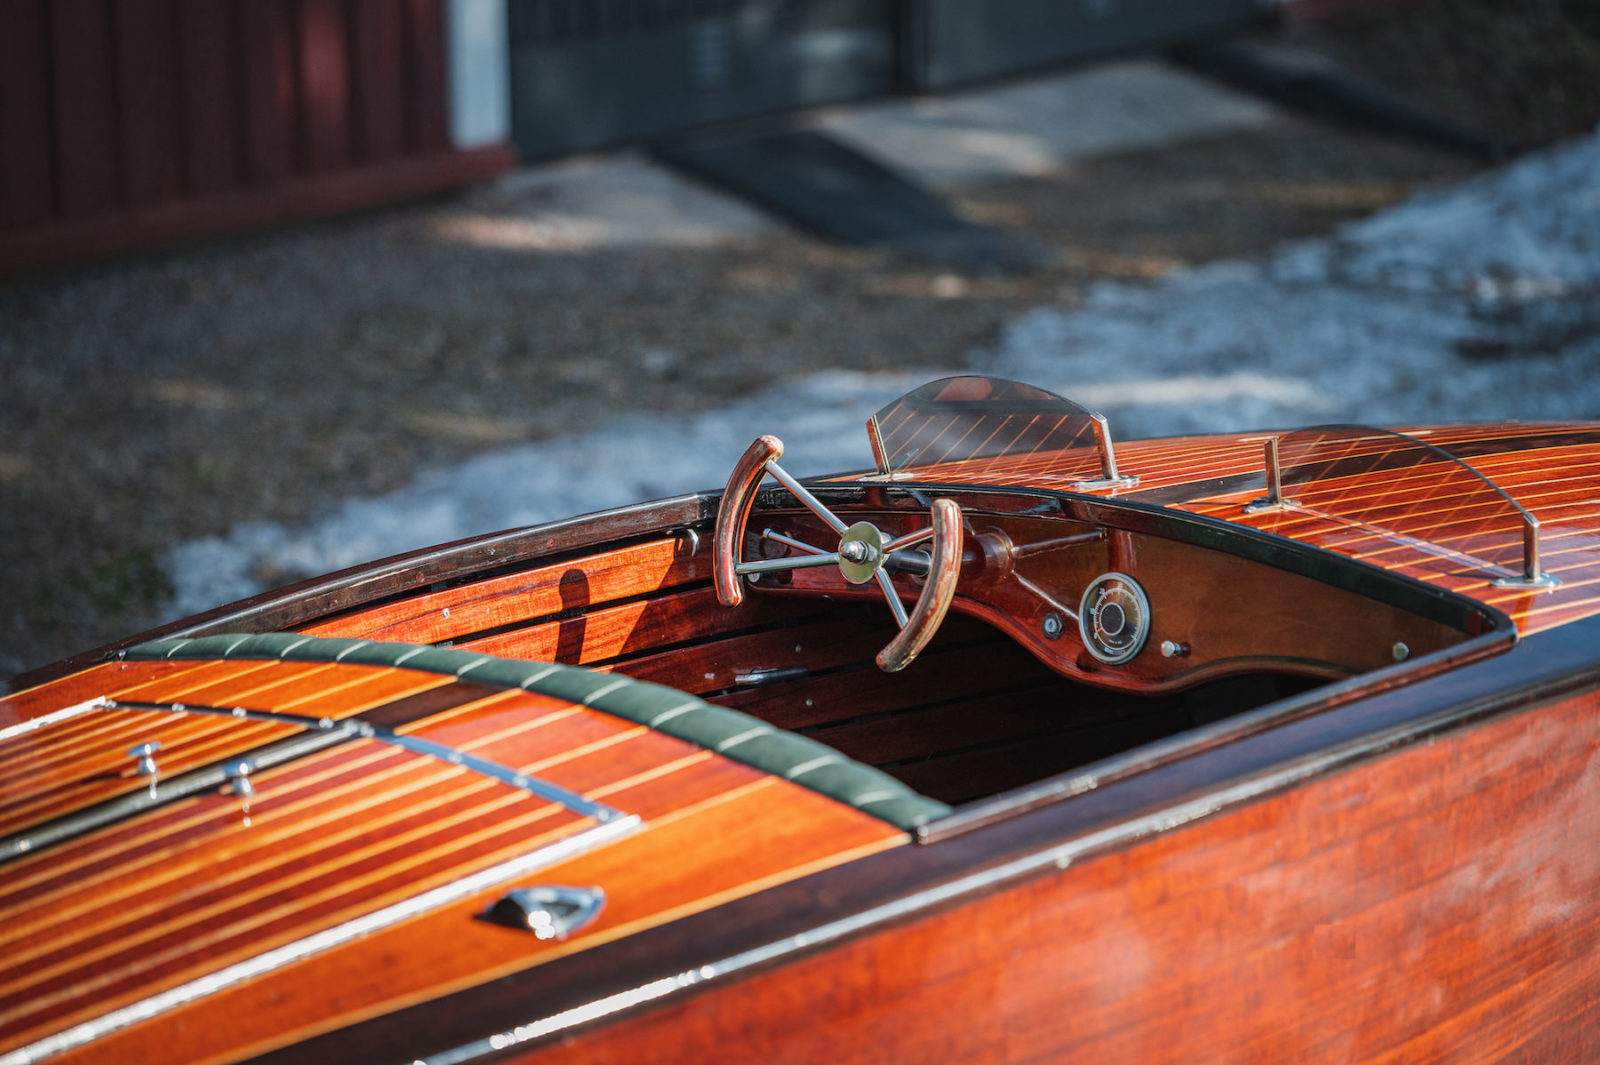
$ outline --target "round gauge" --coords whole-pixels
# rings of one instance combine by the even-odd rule
[[[1120,664],[1133,658],[1143,646],[1150,632],[1150,606],[1144,590],[1132,577],[1116,572],[1108,572],[1096,578],[1084,591],[1079,608],[1079,628],[1084,644],[1095,658],[1108,664]]]

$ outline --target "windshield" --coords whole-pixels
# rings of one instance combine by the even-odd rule
[[[1332,425],[1266,436],[1268,495],[1245,508],[1252,513],[1275,511],[1288,520],[1314,518],[1333,526],[1317,543],[1383,565],[1396,547],[1420,551],[1506,585],[1547,588],[1557,583],[1541,569],[1538,520],[1480,471],[1449,450],[1413,435],[1359,425]],[[1076,490],[1118,489],[1137,485],[1137,477],[1120,475],[1109,431],[1101,415],[1042,388],[1002,379],[967,375],[931,382],[886,405],[866,424],[880,477],[980,484],[1045,484]]]
[[[986,460],[1006,457],[1005,474],[1012,478],[1024,471],[1015,459],[1038,459],[1039,467],[1060,475],[1116,479],[1115,461],[1104,419],[1099,414],[1041,388],[997,378],[970,376],[943,379],[923,386],[888,404],[866,423],[880,474],[900,475],[912,470],[936,480],[939,466],[966,479],[985,472]]]
[[[1331,425],[1284,433],[1275,439],[1278,487],[1275,500],[1269,475],[1269,497],[1259,502],[1346,525],[1355,541],[1377,534],[1382,540],[1460,562],[1466,569],[1492,574],[1505,582],[1538,583],[1537,520],[1486,476],[1446,450],[1411,435],[1360,425]],[[1362,556],[1381,564],[1382,549],[1367,548]]]

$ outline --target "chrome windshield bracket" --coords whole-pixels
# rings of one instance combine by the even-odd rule
[[[1135,488],[1139,483],[1139,477],[1120,474],[1117,467],[1114,447],[1107,419],[1100,413],[1091,411],[1089,414],[1096,443],[1102,462],[1102,478],[1073,482],[1072,489],[1080,491],[1087,490]]]
[[[1281,467],[1279,455],[1279,437],[1273,436],[1266,440],[1264,446],[1264,461],[1267,483],[1267,495],[1252,501],[1243,509],[1246,514],[1281,511],[1294,501],[1283,498]]]
[[[1559,579],[1541,569],[1540,523],[1534,515],[1523,510],[1524,572],[1516,577],[1506,577],[1495,579],[1491,584],[1496,587],[1537,589],[1546,590],[1558,587],[1561,583]]]

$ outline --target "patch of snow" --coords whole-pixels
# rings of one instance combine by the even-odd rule
[[[1600,133],[1347,226],[1330,238],[1289,244],[1263,263],[1214,263],[1146,285],[1101,284],[1074,310],[1036,309],[1011,322],[996,350],[973,361],[973,369],[1026,380],[1095,406],[1108,416],[1119,438],[1250,429],[1335,421],[1394,423],[1522,418],[1600,418]]]
[[[778,431],[786,445],[783,468],[800,477],[873,466],[864,428],[866,416],[940,373],[932,370],[880,375],[834,371],[798,379],[720,409],[692,416],[636,415],[590,433],[497,449],[453,466],[422,472],[412,483],[387,495],[346,501],[315,521],[296,528],[269,522],[244,522],[222,536],[190,540],[171,550],[163,560],[174,586],[173,614],[178,617],[253,594],[290,576],[325,573],[396,553],[479,533],[555,520],[578,514],[721,486],[743,450],[761,433]]]

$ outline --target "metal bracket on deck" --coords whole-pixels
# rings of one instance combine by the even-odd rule
[[[1139,477],[1119,474],[1107,419],[1100,412],[1089,412],[1102,466],[1102,478],[1073,482],[1073,490],[1119,489],[1136,487],[1139,482]]]
[[[1524,542],[1524,570],[1520,576],[1495,579],[1492,583],[1495,587],[1515,587],[1535,589],[1551,589],[1560,585],[1559,579],[1541,570],[1540,523],[1536,517],[1519,506],[1524,520],[1523,538]]]
[[[1281,471],[1279,455],[1279,437],[1273,436],[1266,440],[1264,446],[1264,461],[1267,483],[1267,496],[1251,501],[1244,509],[1247,514],[1282,510],[1294,500],[1285,499],[1282,494]]]

